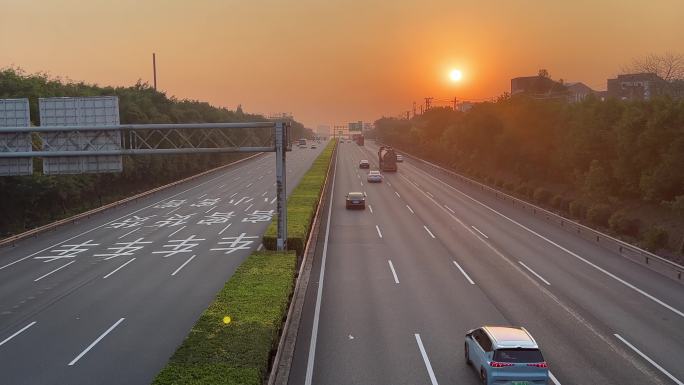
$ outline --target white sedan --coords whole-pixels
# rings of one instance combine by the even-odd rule
[[[383,178],[379,170],[373,170],[368,173],[367,180],[370,183],[378,183],[382,182]]]

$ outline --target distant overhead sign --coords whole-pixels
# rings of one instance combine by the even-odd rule
[[[30,116],[28,99],[0,99],[0,128],[5,127],[30,127]],[[0,152],[30,152],[32,149],[31,134],[27,132],[8,132],[6,133],[0,133]],[[23,175],[29,175],[33,173],[32,158],[0,158],[0,176]]]
[[[120,124],[119,115],[118,96],[104,96],[102,97],[74,97],[40,98],[39,103],[41,126],[82,126],[86,127],[115,126]],[[114,151],[121,150],[121,130],[97,130],[95,131],[63,131],[42,133],[44,151]],[[47,157],[43,159],[43,174],[64,174],[118,172],[122,172],[122,157],[118,155],[94,155],[96,156],[56,157]]]

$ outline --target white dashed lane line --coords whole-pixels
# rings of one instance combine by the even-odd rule
[[[395,193],[397,197],[401,198],[401,197],[399,193],[395,191],[394,193]]]
[[[407,209],[413,214],[415,214],[411,207],[408,205],[406,205]]]
[[[474,282],[464,270],[456,261],[452,261],[457,268],[459,269],[462,274],[468,281],[471,285],[472,285],[476,284]]]
[[[379,237],[382,238],[382,236],[383,238],[382,233],[378,225],[375,226]]]
[[[423,225],[423,226],[425,230],[433,239],[436,238],[435,236],[429,229],[426,225]]]
[[[11,335],[0,342],[0,346],[4,345],[5,344],[26,330],[37,323],[34,321],[25,326],[21,329]]]
[[[75,364],[86,354],[98,343],[105,337],[121,323],[126,319],[121,317],[119,320],[103,333],[85,349],[67,365],[72,366]]]
[[[684,383],[675,377],[670,373],[650,358],[643,353],[633,345],[625,339],[618,334],[613,334],[617,338],[631,349],[640,356],[673,381],[676,385],[684,385]]]
[[[195,255],[193,255],[187,260],[170,275],[174,276],[190,262],[197,256]]]
[[[551,285],[549,282],[540,275],[530,268],[525,264],[521,261],[519,261],[519,264],[542,281],[547,285]]]
[[[137,258],[134,257],[128,261],[124,263],[120,266],[114,270],[103,277],[103,279],[105,279],[109,277],[127,265],[132,262]]]
[[[388,260],[388,263],[392,273],[394,280],[396,284],[399,284],[399,282],[396,271],[391,260]]]
[[[488,236],[474,226],[471,225],[471,228],[477,232],[484,237],[484,238],[489,239]]]
[[[368,207],[371,214],[373,214],[373,210],[371,205],[369,203]]]
[[[448,206],[446,205],[443,206],[453,214],[455,214],[455,211]]]
[[[43,275],[35,279],[34,282],[36,282],[68,266],[77,261],[71,261]]]
[[[436,378],[428,357],[425,349],[422,342],[420,335],[416,333],[414,335],[424,362],[432,385],[438,385]]]

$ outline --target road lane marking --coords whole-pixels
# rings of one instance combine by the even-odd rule
[[[331,194],[327,216],[326,230],[325,234],[322,258],[319,277],[314,317],[310,341],[309,352],[307,363],[307,367],[305,379],[305,385],[311,385],[312,383],[314,362],[315,358],[316,343],[320,317],[320,310],[322,298],[322,293],[324,281],[324,277],[327,255],[331,215],[334,199],[334,189],[336,176],[337,156],[335,156],[335,163],[333,171],[333,175],[330,193]]]
[[[232,194],[229,198],[233,198],[239,193],[235,192],[237,193]]]
[[[519,264],[523,266],[526,269],[533,274],[547,285],[551,285],[549,282],[540,275],[530,268],[525,264],[521,261],[519,261]]]
[[[684,383],[675,377],[662,367],[650,358],[643,353],[633,345],[625,339],[618,334],[613,335],[620,340],[640,356],[647,361],[657,369],[667,376],[669,378],[678,385],[684,385]]]
[[[134,256],[133,258],[123,264],[114,270],[103,277],[103,279],[105,279],[112,275],[127,265],[132,262],[136,259]]]
[[[362,181],[360,183],[362,187],[364,185]]]
[[[375,226],[379,237],[381,238],[383,237],[380,229],[378,225]]]
[[[182,226],[182,227],[175,231],[169,235],[168,236],[167,238],[170,238],[171,237],[185,228],[187,226]]]
[[[264,199],[264,203],[265,201],[266,203],[269,201],[268,197],[265,197]]]
[[[471,225],[472,228],[484,237],[484,238],[489,239],[488,236],[481,231],[477,228],[475,226]]]
[[[206,193],[202,195],[197,197],[197,199],[200,199],[207,195]]]
[[[561,384],[552,373],[550,370],[548,373],[550,378],[555,385],[561,385]]]
[[[115,328],[122,322],[126,319],[125,318],[121,318],[102,334],[75,358],[68,364],[68,366],[72,366],[77,362],[87,353],[98,343],[105,337]]]
[[[137,228],[133,230],[126,233],[119,237],[117,238],[120,239],[121,239],[127,236],[128,235],[132,234],[132,233],[137,231],[141,228]]]
[[[204,212],[207,213],[208,213],[216,208],[216,206],[210,208],[206,211]]]
[[[58,271],[77,261],[71,261],[62,266],[55,269],[35,279],[34,282],[36,282]]]
[[[181,208],[181,206],[179,206],[165,214],[165,216],[168,216]]]
[[[468,281],[471,285],[472,285],[476,284],[474,282],[464,270],[456,261],[452,261],[457,268],[459,269],[462,274]]]
[[[371,214],[373,214],[373,210],[371,205],[369,203],[368,207],[370,211]]]
[[[430,236],[434,239],[435,237],[435,235],[430,231],[426,225],[423,225],[424,228]]]
[[[233,170],[226,171],[219,175],[197,185],[186,189],[173,195],[157,201],[139,209],[128,213],[125,215],[90,229],[57,243],[14,261],[0,267],[0,271],[15,264],[23,261],[45,251],[63,244],[67,242],[113,223],[144,210],[150,208],[163,202],[209,183],[221,178],[247,167],[247,165],[243,165]]]
[[[395,283],[398,284],[399,284],[399,282],[395,269],[391,260],[388,260],[388,263],[394,278]]]
[[[455,211],[448,206],[446,205],[443,206],[453,214],[455,214]]]
[[[406,206],[411,213],[414,214],[415,214],[411,207],[408,205],[406,205]]]
[[[391,188],[391,185],[392,187],[391,182],[387,182],[388,186],[390,186]]]
[[[395,193],[397,197],[401,198],[401,197],[399,193],[395,191],[394,193]]]
[[[658,304],[664,307],[682,317],[684,317],[684,312],[677,309],[652,295],[621,278],[572,251],[544,236],[515,220],[496,210],[465,193],[443,181],[431,175],[425,174],[429,177],[448,187],[478,204],[496,214],[556,247],[610,277]]]
[[[35,324],[36,324],[36,321],[33,321],[8,337],[2,341],[0,342],[0,346],[1,346],[8,342],[12,339],[20,334]]]
[[[253,208],[253,204],[250,204],[244,211],[247,212],[252,206]]]
[[[257,251],[261,251],[263,248],[263,243],[262,243],[257,247]]]
[[[432,385],[438,385],[436,378],[428,357],[422,342],[420,335],[416,333],[414,335],[417,343],[424,362],[429,375],[430,380]]]
[[[170,275],[174,276],[190,262],[197,256],[195,255],[193,255],[187,260]]]
[[[249,184],[244,187],[246,188],[250,188],[253,184],[254,183],[249,183]]]
[[[223,189],[221,188],[225,187],[225,184],[218,186],[218,189]]]
[[[270,202],[270,204],[274,204],[277,199],[277,197],[273,198]]]
[[[426,191],[426,194],[430,196],[431,198],[435,198],[433,197],[435,196],[428,191]]]
[[[233,224],[231,223],[228,224],[228,225],[221,230],[218,234],[220,235]]]
[[[267,195],[268,191],[266,191],[260,196],[264,197],[263,196]]]

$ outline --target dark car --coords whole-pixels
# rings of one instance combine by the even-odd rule
[[[359,208],[365,211],[365,197],[363,193],[359,192],[351,192],[346,195],[346,209],[350,209]]]
[[[362,169],[368,169],[370,168],[370,164],[368,160],[361,160],[359,163],[359,168]]]

